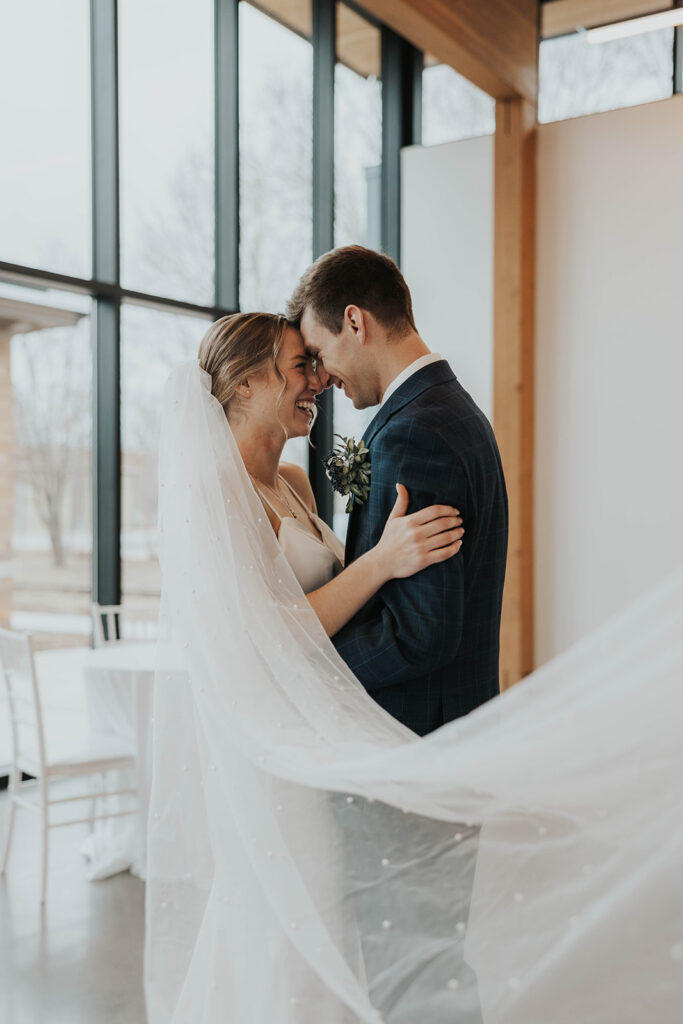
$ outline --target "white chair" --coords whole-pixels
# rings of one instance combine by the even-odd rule
[[[93,627],[93,642],[95,649],[127,640],[147,641],[156,639],[157,632],[156,621],[135,618],[130,609],[124,610],[123,605],[101,605],[94,602],[91,607],[91,612]]]
[[[50,797],[50,780],[83,777],[111,771],[135,768],[135,759],[129,747],[114,736],[90,733],[66,747],[46,740],[31,640],[28,635],[0,629],[0,675],[4,680],[9,704],[12,746],[12,761],[9,785],[9,804],[1,872],[5,873],[10,850],[16,807],[20,806],[39,813],[42,821],[42,875],[41,904],[45,902],[48,858],[48,835],[49,829],[138,813],[138,807],[129,810],[89,815],[83,818],[51,822],[49,810],[52,805],[124,795],[138,795],[135,787],[113,791],[102,790],[66,797]],[[38,799],[31,799],[23,794],[33,790]],[[23,774],[33,777],[22,781]]]

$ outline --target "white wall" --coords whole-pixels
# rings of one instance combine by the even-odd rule
[[[683,562],[683,97],[539,127],[536,382],[536,664],[541,664],[605,621]],[[492,138],[403,151],[403,265],[414,296],[417,324],[431,348],[441,351],[488,415],[492,406]]]
[[[536,410],[536,663],[541,663],[596,627],[683,562],[683,97],[539,127],[538,200]]]
[[[409,147],[402,152],[402,269],[412,293],[418,330],[430,348],[448,359],[457,377],[490,418],[493,405],[492,373],[493,363],[493,140],[490,136],[430,147]]]

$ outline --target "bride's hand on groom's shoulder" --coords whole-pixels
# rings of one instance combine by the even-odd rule
[[[449,505],[433,505],[408,515],[409,495],[405,486],[396,484],[397,498],[377,547],[377,554],[386,563],[388,578],[403,578],[411,576],[430,565],[447,560],[457,554],[461,548],[464,531],[459,511]]]

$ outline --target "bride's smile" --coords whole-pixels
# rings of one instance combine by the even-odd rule
[[[287,327],[274,365],[269,366],[261,372],[246,377],[237,387],[237,394],[242,398],[241,411],[247,415],[251,426],[262,438],[264,433],[280,439],[308,435],[317,415],[316,397],[323,389],[314,367],[313,360],[306,354],[302,337],[295,327]]]
[[[282,347],[276,363],[278,374],[282,374],[286,383],[286,389],[279,406],[279,417],[289,437],[307,435],[312,427],[317,415],[316,396],[323,390],[313,366],[311,358],[306,354],[302,337],[298,330],[290,326],[286,331]],[[290,411],[290,417],[285,416],[286,406]],[[281,380],[278,384],[278,393],[283,386]]]

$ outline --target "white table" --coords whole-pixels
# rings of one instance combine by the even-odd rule
[[[124,641],[86,652],[83,661],[83,676],[86,708],[90,727],[98,733],[110,733],[131,741],[135,749],[137,765],[134,778],[131,772],[108,773],[107,784],[109,789],[120,789],[136,785],[138,790],[139,814],[96,822],[94,830],[83,845],[82,851],[89,861],[87,876],[92,880],[105,878],[126,869],[143,879],[146,851],[146,830],[151,781],[151,745],[153,684],[156,665],[156,643]],[[121,801],[129,798],[110,798],[108,810],[126,809]]]

